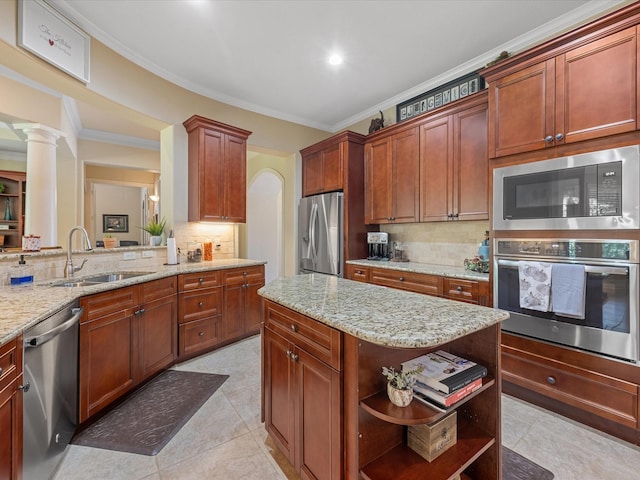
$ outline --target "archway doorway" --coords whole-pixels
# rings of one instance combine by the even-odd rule
[[[265,279],[267,283],[281,276],[284,269],[283,260],[283,180],[278,174],[271,170],[265,170],[257,175],[249,187],[247,194],[247,242],[249,258],[268,261],[265,267]]]

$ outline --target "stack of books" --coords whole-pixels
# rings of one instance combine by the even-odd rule
[[[414,388],[414,397],[441,410],[448,408],[480,388],[482,384],[482,380],[487,374],[486,367],[466,359],[441,350],[439,350],[402,363],[402,371],[414,370],[421,365],[423,370],[415,375],[416,381]]]

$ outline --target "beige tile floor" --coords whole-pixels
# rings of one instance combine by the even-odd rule
[[[282,480],[296,477],[268,440],[260,420],[260,340],[257,336],[176,366],[177,369],[231,375],[223,385],[156,456],[145,456],[72,445],[68,449],[54,480],[194,480],[211,479],[234,480]],[[503,444],[554,472],[556,480],[628,480],[640,478],[640,448],[634,446],[544,410],[507,396],[503,396]]]

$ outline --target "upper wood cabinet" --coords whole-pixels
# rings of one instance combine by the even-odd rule
[[[219,221],[239,223],[246,223],[246,141],[251,132],[195,115],[183,123],[188,133],[188,221]]]
[[[475,220],[488,219],[488,167],[487,144],[487,92],[480,92],[470,101],[439,114],[420,125],[420,221]]]
[[[303,196],[307,196],[334,191],[343,190],[343,175],[344,171],[343,162],[344,155],[343,150],[345,146],[344,142],[332,142],[319,150],[315,149],[310,150],[306,149],[301,151],[302,159],[302,175]]]
[[[365,144],[365,223],[370,224],[405,223],[418,222],[419,218],[419,132],[418,127],[414,126],[391,134],[382,130],[376,134]]]
[[[482,72],[489,84],[489,157],[498,157],[633,131],[637,129],[638,111],[638,26],[633,26],[606,36],[598,32],[576,39],[572,37],[554,40],[547,48],[541,47],[539,55],[527,54],[520,63],[511,62],[488,69]]]

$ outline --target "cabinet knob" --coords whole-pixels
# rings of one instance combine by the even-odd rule
[[[459,292],[462,292],[463,291],[463,287],[461,286],[459,286],[455,289]]]
[[[289,350],[285,350],[287,351],[285,353],[288,358],[290,358],[292,354],[293,353]]]
[[[205,333],[203,332],[199,332],[198,336],[200,337],[204,337],[205,335]]]
[[[299,355],[294,353],[291,353],[290,357],[293,362],[294,360],[294,362],[298,360],[299,359]]]
[[[30,382],[27,381],[24,385],[19,385],[17,388],[25,393],[29,391],[30,387]]]
[[[399,277],[399,281],[402,282],[404,281],[404,277]]]
[[[548,377],[547,378],[547,382],[552,385],[554,385],[556,384],[556,380],[555,377],[551,376],[550,376]]]
[[[291,329],[293,332],[297,332],[298,330],[298,329],[297,325],[293,324],[291,325]]]
[[[245,276],[247,276],[247,272],[245,270],[243,273],[243,276],[247,277]]]
[[[555,136],[555,140],[558,141],[562,140],[564,137],[565,136],[561,133],[557,133]]]
[[[204,278],[200,277],[198,280],[198,282],[202,284],[204,282]]]
[[[544,140],[547,143],[549,143],[553,142],[554,139],[553,136],[549,135],[545,137]]]
[[[457,213],[453,214],[452,213],[452,218],[457,219],[459,218],[459,214]]]
[[[199,302],[198,306],[201,308],[204,306],[204,302],[200,301],[202,302]]]

